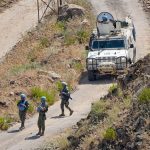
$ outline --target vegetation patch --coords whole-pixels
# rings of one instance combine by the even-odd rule
[[[91,120],[91,121],[96,123],[100,121],[98,120],[103,120],[106,116],[107,118],[107,114],[106,111],[108,107],[108,103],[106,101],[102,100],[98,101],[93,104],[92,105],[91,111],[89,116]]]
[[[111,128],[108,128],[105,133],[104,135],[104,139],[107,140],[108,140],[112,141],[116,139],[117,135],[115,129]]]
[[[10,72],[11,74],[16,75],[17,75],[24,72],[28,70],[31,70],[36,69],[41,67],[41,65],[37,63],[33,62],[34,63],[20,65],[18,66],[13,67]]]
[[[117,92],[118,86],[116,84],[112,84],[109,89],[110,90],[108,90],[110,94],[118,93]]]
[[[141,92],[138,97],[138,100],[140,104],[149,103],[150,101],[150,88],[144,88]]]
[[[56,100],[56,91],[54,90],[48,91],[43,89],[39,87],[33,87],[31,90],[31,96],[35,99],[39,99],[43,96],[45,96],[47,99],[47,103],[50,105],[54,104],[54,103]]]
[[[9,117],[0,117],[0,129],[2,130],[6,130],[10,127],[10,123],[14,122],[13,121],[13,119]]]

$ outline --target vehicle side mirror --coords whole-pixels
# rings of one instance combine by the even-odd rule
[[[130,44],[130,48],[134,48],[134,45],[132,44]]]
[[[85,46],[85,50],[89,50],[89,46]]]

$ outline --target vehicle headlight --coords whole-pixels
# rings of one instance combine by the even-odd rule
[[[120,57],[116,59],[116,61],[119,65],[121,63],[126,63],[127,61],[128,60],[124,57]]]
[[[121,63],[126,63],[127,59],[124,57],[121,58]]]
[[[96,59],[88,59],[88,64],[91,65],[93,64],[94,66],[96,63]]]

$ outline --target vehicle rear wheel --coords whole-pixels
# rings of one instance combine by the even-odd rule
[[[95,81],[96,80],[96,76],[93,71],[88,71],[88,80],[91,81]]]
[[[133,52],[133,58],[132,62],[135,63],[136,61],[136,47]]]

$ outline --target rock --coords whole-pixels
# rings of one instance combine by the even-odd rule
[[[90,26],[89,21],[86,19],[84,19],[81,23],[82,26]]]
[[[70,142],[72,146],[76,148],[80,143],[80,140],[77,138],[73,136],[69,136],[68,138],[67,136],[68,141]]]
[[[72,4],[65,4],[67,5],[62,5],[59,10],[59,14],[58,19],[60,21],[65,20],[69,20],[67,19],[72,18],[76,16],[83,16],[85,11],[86,10],[82,7],[78,5]]]
[[[141,128],[142,130],[142,128],[145,124],[146,122],[144,118],[140,116],[141,117],[138,117],[133,126],[134,126],[134,131],[139,131]]]
[[[10,92],[9,95],[10,96],[14,96],[16,94],[14,92]]]
[[[40,74],[40,75],[45,75],[48,76],[50,80],[52,79],[53,80],[61,79],[61,76],[54,72],[53,71],[44,71],[44,70],[40,70],[38,71],[38,74]],[[51,78],[51,79],[50,79]],[[53,81],[52,82],[53,82]]]
[[[16,83],[15,79],[14,81],[13,79],[11,82],[10,80],[10,85],[12,85]]]
[[[50,77],[54,80],[59,79],[61,79],[61,76],[52,71],[50,71],[48,72]]]
[[[4,107],[8,107],[7,103],[4,101],[0,101],[0,106]]]

